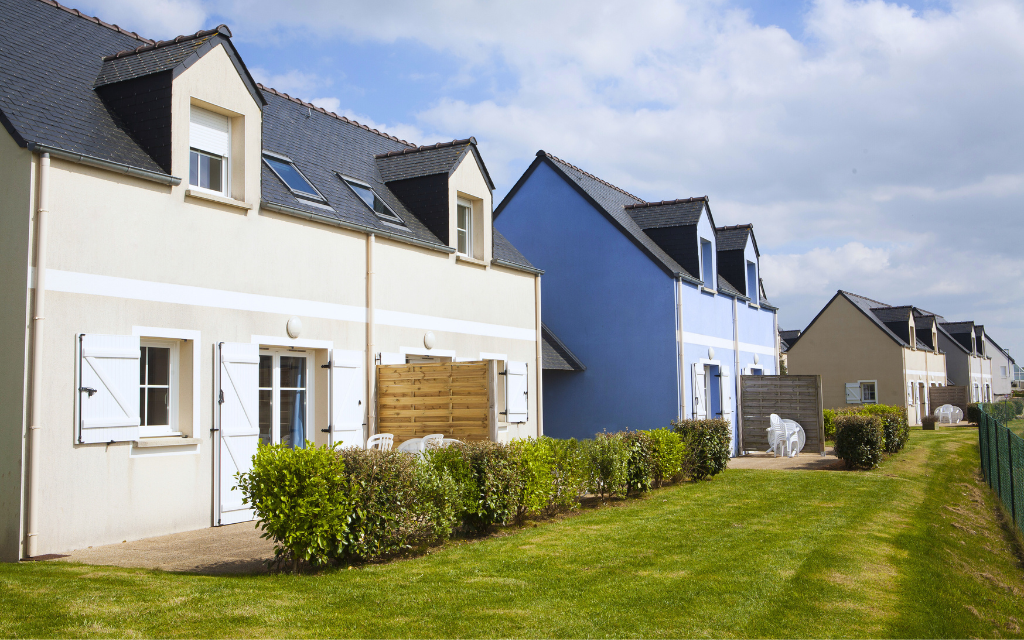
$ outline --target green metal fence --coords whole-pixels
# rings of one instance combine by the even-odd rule
[[[999,497],[1001,501],[1011,515],[1015,526],[1024,535],[1024,440],[987,411],[987,405],[981,405],[979,429],[979,446],[982,470],[986,481]]]

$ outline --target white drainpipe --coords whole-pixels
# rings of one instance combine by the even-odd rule
[[[366,362],[367,388],[367,423],[366,438],[376,433],[375,424],[375,358],[374,299],[373,295],[374,285],[374,260],[375,234],[367,234],[366,247]]]
[[[536,381],[537,391],[536,395],[537,415],[537,437],[543,436],[543,389],[542,385],[543,369],[543,350],[541,300],[541,275],[535,275],[535,301],[536,323],[536,356],[537,366]]]
[[[31,349],[31,367],[32,371],[31,388],[30,425],[28,431],[28,463],[26,473],[26,510],[27,529],[24,554],[28,558],[38,555],[38,492],[40,433],[42,426],[42,404],[43,370],[42,366],[47,240],[48,189],[50,158],[48,153],[41,153],[39,160],[37,203],[35,285],[33,296],[32,340]]]

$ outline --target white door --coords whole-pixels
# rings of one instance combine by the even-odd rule
[[[81,443],[107,443],[117,441],[129,441],[138,439],[140,420],[139,403],[140,337],[83,334],[80,339],[79,384],[79,429],[77,441]]]
[[[218,350],[219,354],[218,431],[219,498],[217,524],[222,525],[253,520],[253,510],[242,503],[242,492],[236,488],[236,474],[249,472],[252,467],[252,458],[256,454],[260,437],[258,399],[259,395],[259,371],[260,357],[258,345],[243,343],[221,343]]]
[[[333,349],[331,356],[331,423],[330,432],[332,445],[364,447],[364,428],[366,408],[363,402],[365,383],[362,360],[364,352]]]
[[[708,409],[706,387],[707,389],[704,366],[698,362],[692,365],[692,378],[694,418],[700,420],[707,419]]]

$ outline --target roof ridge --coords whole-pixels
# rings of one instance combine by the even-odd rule
[[[109,61],[169,46],[175,44],[181,43],[216,34],[224,35],[230,39],[232,36],[231,31],[226,24],[220,24],[216,28],[198,31],[190,35],[180,35],[170,40],[151,42],[134,49],[124,50],[102,58],[103,61]]]
[[[741,224],[729,226],[716,227],[716,230],[721,231],[729,230],[748,229],[752,229],[753,225],[750,223],[745,224]]]
[[[671,200],[663,200],[659,202],[645,202],[634,204],[625,205],[625,209],[630,209],[650,207],[666,205],[689,203],[701,201],[708,203],[709,201],[708,196],[684,198]]]
[[[868,298],[864,296],[848,291],[840,290],[841,293],[848,295],[854,296],[875,304],[880,305],[880,307],[889,307],[893,306],[883,302]]]
[[[374,157],[378,159],[403,155],[424,151],[445,148],[467,144],[478,144],[474,136],[465,139],[455,140],[448,142],[440,142],[433,145],[411,146],[410,148],[396,151],[390,151],[386,153],[376,154]]]
[[[552,160],[567,166],[600,183],[643,203],[646,201],[610,183],[601,179],[596,176],[585,171],[580,168],[545,151],[538,151],[538,156],[546,156]],[[627,208],[634,205],[625,205]]]
[[[401,143],[411,147],[417,146],[407,141],[370,127],[325,109],[291,96],[288,94],[263,85],[257,82],[257,87],[262,90],[283,98],[324,114],[384,137],[393,141]]]
[[[136,32],[128,31],[115,24],[108,23],[96,17],[87,15],[78,10],[65,6],[54,0],[38,0],[43,3],[84,19],[117,32],[137,39],[148,44],[154,44],[154,41],[139,35]]]

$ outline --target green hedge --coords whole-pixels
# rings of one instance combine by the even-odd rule
[[[862,467],[867,468],[875,468],[881,460],[885,442],[885,438],[882,419],[879,415],[857,415],[841,415],[836,418],[836,439],[834,448],[836,456],[844,461],[848,468]]]
[[[430,450],[421,455],[350,448],[335,450],[310,443],[302,450],[279,445],[260,445],[250,472],[238,475],[238,485],[264,531],[263,536],[274,540],[277,560],[297,568],[299,560],[315,565],[394,556],[447,540],[457,531],[483,533],[497,525],[507,525],[533,514],[548,514],[579,507],[582,496],[620,497],[641,494],[670,481],[706,479],[724,470],[729,458],[729,424],[721,420],[674,422],[674,428],[599,434],[594,440],[522,439],[507,444],[490,442],[464,443]]]
[[[877,404],[868,404],[863,406],[832,409],[828,409],[823,412],[826,439],[835,440],[839,418],[846,416],[878,416],[883,428],[885,439],[884,451],[888,453],[897,453],[903,449],[909,439],[910,433],[909,423],[906,409],[902,407]]]
[[[984,403],[980,404],[988,414],[995,418],[1004,424],[1016,419],[1024,410],[1024,400],[1016,399],[1012,399],[1009,401],[1004,401],[992,403]],[[976,413],[975,417],[979,418],[979,420],[971,420],[969,416],[969,421],[978,423],[980,419],[980,413]],[[978,405],[970,405],[974,407],[976,412]]]

